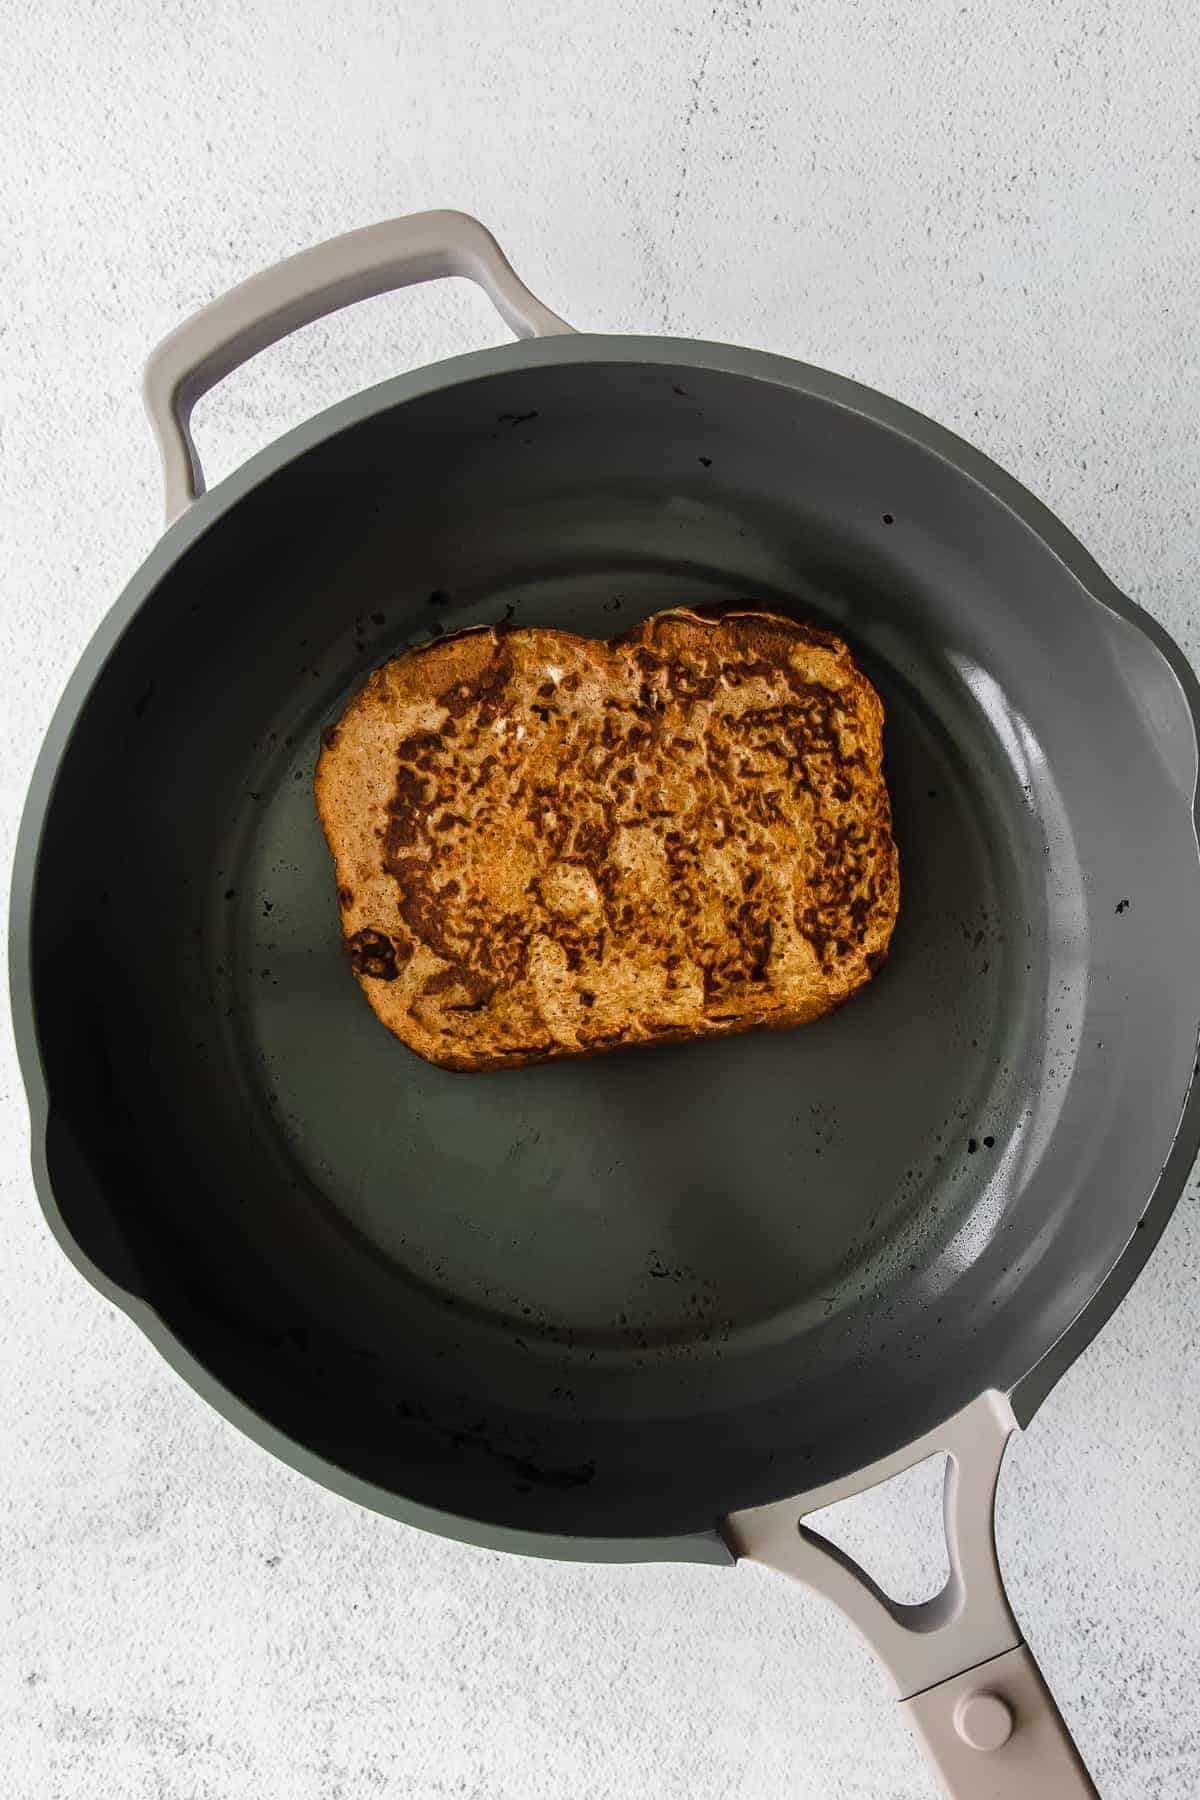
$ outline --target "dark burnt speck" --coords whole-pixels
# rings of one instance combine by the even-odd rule
[[[385,932],[371,928],[364,928],[346,939],[346,948],[355,974],[381,980],[396,980],[401,965],[406,961],[411,953],[411,946],[399,944]]]

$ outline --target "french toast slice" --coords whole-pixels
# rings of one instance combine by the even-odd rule
[[[407,650],[375,672],[324,737],[315,778],[316,802],[335,866],[342,929],[353,972],[380,1021],[425,1059],[453,1070],[495,1069],[638,1044],[700,1038],[813,1021],[860,989],[885,957],[899,906],[899,874],[882,763],[883,704],[838,636],[747,604],[712,615],[682,607],[657,614],[610,642],[545,628],[475,628]]]

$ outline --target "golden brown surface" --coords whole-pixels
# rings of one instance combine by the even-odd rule
[[[409,650],[373,674],[325,739],[316,774],[317,804],[334,859],[344,935],[357,979],[382,1022],[428,1060],[455,1069],[491,1069],[643,1042],[694,1038],[814,1020],[862,986],[885,955],[898,908],[898,867],[881,764],[883,709],[875,691],[834,635],[747,607],[710,617],[683,609],[660,613],[611,643],[548,629],[477,629]]]

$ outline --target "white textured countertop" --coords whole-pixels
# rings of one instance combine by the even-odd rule
[[[973,439],[1047,500],[1123,586],[1200,656],[1200,22],[1187,0],[900,4],[745,0],[586,8],[513,0],[47,3],[0,2],[5,71],[0,109],[0,597],[5,857],[38,740],[76,654],[159,530],[158,474],[137,392],[147,348],[192,308],[252,271],[318,238],[399,212],[451,204],[483,217],[537,293],[579,326],[724,338],[794,354],[884,388]],[[934,1788],[869,1656],[821,1601],[757,1570],[556,1567],[464,1549],[360,1512],[279,1465],[212,1414],[56,1251],[32,1197],[21,1086],[5,1039],[0,1142],[0,1789],[7,1800],[291,1800],[916,1800]],[[1194,1180],[1142,1281],[1011,1452],[1000,1496],[1000,1537],[1014,1604],[1106,1797],[1190,1800],[1200,1791],[1200,1303],[1200,1214]],[[504,335],[481,295],[456,284],[373,302],[266,354],[201,405],[196,432],[214,478],[304,415],[394,371]],[[919,1584],[934,1564],[932,1482],[920,1474],[887,1506],[860,1507],[853,1543],[883,1577]]]

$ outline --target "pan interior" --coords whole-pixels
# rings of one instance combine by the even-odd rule
[[[701,368],[611,365],[518,368],[383,408],[283,467],[211,526],[152,592],[92,695],[65,760],[42,856],[36,988],[62,1161],[80,1235],[115,1192],[130,1270],[173,1330],[234,1393],[308,1448],[397,1496],[494,1524],[611,1535],[677,1531],[830,1476],[927,1427],[1062,1326],[1097,1264],[1136,1222],[1137,1186],[1083,1258],[1068,1249],[1092,1150],[1067,1184],[1049,1168],[1085,1065],[1118,1106],[1127,1074],[1102,1048],[1124,923],[1109,867],[1082,869],[1079,840],[1090,828],[1039,657],[1039,619],[1065,620],[1016,556],[1004,510],[915,444],[813,396]],[[882,695],[903,900],[889,964],[847,1008],[800,1030],[468,1077],[426,1066],[378,1025],[343,964],[330,866],[311,795],[319,733],[377,662],[433,632],[504,619],[608,636],[667,604],[748,598],[830,624],[848,637]],[[1093,631],[1094,690],[1119,710],[1122,678],[1107,640]],[[1093,980],[1098,953],[1109,971],[1108,1000]]]
[[[809,1326],[869,1300],[947,1234],[973,1202],[1021,1112],[1020,1045],[1040,1003],[1039,978],[1006,922],[1016,910],[1019,872],[1003,819],[1003,771],[975,772],[969,747],[949,739],[927,699],[863,645],[859,647],[883,693],[889,722],[888,776],[904,860],[904,905],[890,965],[848,1008],[810,1028],[701,1045],[660,1047],[471,1078],[430,1067],[400,1047],[375,1021],[338,956],[330,867],[311,798],[317,721],[336,716],[359,678],[336,677],[266,779],[224,916],[230,1007],[246,1030],[240,1061],[256,1072],[257,1102],[280,1127],[301,1182],[346,1236],[348,1253],[376,1258],[382,1276],[427,1305],[448,1304],[494,1341],[489,1363],[519,1337],[561,1366],[564,1381],[576,1361],[713,1363],[792,1340]],[[577,571],[568,566],[444,614],[449,626],[508,615],[598,636],[681,597],[674,572]],[[691,572],[685,598],[739,598],[747,584],[718,569]],[[428,632],[431,611],[422,605],[372,641],[384,653]],[[770,595],[804,617],[829,618],[818,591]],[[337,1107],[330,1108],[330,1044],[337,1043]]]

